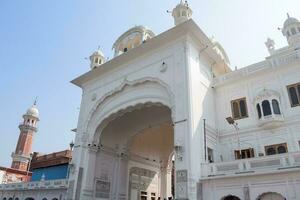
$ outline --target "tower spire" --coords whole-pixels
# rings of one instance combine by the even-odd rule
[[[36,106],[36,99],[35,99],[34,104],[27,111],[23,116],[23,122],[19,125],[20,133],[17,145],[15,150],[16,151],[12,153],[12,163],[11,167],[20,170],[25,171],[29,170],[28,167],[29,163],[31,159],[32,146],[32,142],[34,134],[37,132],[37,123],[39,120],[39,112]]]

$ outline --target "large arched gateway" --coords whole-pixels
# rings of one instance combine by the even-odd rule
[[[100,141],[101,149],[97,154],[96,169],[95,176],[100,177],[96,184],[96,197],[105,197],[110,196],[109,192],[113,191],[111,195],[119,194],[119,198],[127,196],[131,199],[149,199],[152,197],[164,199],[172,196],[171,189],[172,165],[172,160],[169,159],[172,153],[174,144],[173,127],[171,117],[171,112],[169,108],[160,104],[155,104],[149,103],[130,108],[129,110],[124,110],[122,115],[117,116],[102,129],[96,130],[101,132]],[[111,185],[112,181],[117,184]],[[106,190],[102,190],[104,185]]]
[[[126,81],[112,91],[105,94],[94,104],[94,108],[92,108],[82,126],[87,134],[82,137],[82,146],[87,146],[87,151],[84,151],[82,157],[87,166],[85,171],[79,168],[79,180],[83,186],[81,195],[86,197],[90,196],[96,199],[129,199],[133,200],[144,199],[167,199],[174,198],[175,194],[174,177],[174,163],[175,159],[174,152],[174,124],[173,120],[175,108],[170,90],[163,82],[152,79],[142,79],[131,82]],[[71,187],[75,187],[75,182],[70,181]],[[74,170],[70,172],[75,174]]]

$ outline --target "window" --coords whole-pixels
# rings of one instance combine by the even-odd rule
[[[285,143],[281,143],[283,144],[278,144],[267,146],[265,146],[265,149],[266,155],[272,155],[286,153],[288,152],[287,148],[287,144]]]
[[[248,148],[250,149],[235,150],[235,159],[240,159],[253,158],[254,156],[254,149],[252,148]]]
[[[273,99],[272,101],[272,105],[274,114],[281,114],[279,104],[277,100]]]
[[[296,33],[296,29],[293,27],[291,30],[292,35],[295,35]]]
[[[95,59],[95,63],[98,63],[98,58],[96,57]]]
[[[128,50],[128,48],[124,48],[124,50],[122,51],[127,52]]]
[[[213,149],[212,149],[208,147],[207,149],[208,155],[208,161],[211,163],[215,162],[214,161],[213,153]]]
[[[272,114],[270,104],[268,100],[264,100],[262,103],[262,107],[264,116],[267,116]]]
[[[156,198],[156,193],[151,193],[151,200],[155,200]]]
[[[242,99],[238,99],[231,101],[232,113],[234,119],[240,119],[248,117],[247,109],[246,98],[240,98]]]
[[[143,191],[141,191],[141,198],[139,199],[143,200],[147,200],[147,192]]]
[[[290,33],[291,32],[287,31],[287,36],[290,37]]]
[[[260,105],[258,103],[257,105],[256,108],[257,106],[257,111],[259,119],[261,119],[262,115]]]
[[[287,86],[288,91],[291,105],[292,107],[299,106],[300,106],[299,101],[300,103],[300,83],[296,83],[298,84],[295,84]]]

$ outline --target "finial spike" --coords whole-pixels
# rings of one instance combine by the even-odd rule
[[[287,17],[290,18],[289,12],[288,14],[287,12]]]
[[[98,50],[100,50],[100,45],[98,45]]]
[[[37,99],[38,97],[36,95],[34,102],[33,106],[34,105],[38,104],[37,103]]]

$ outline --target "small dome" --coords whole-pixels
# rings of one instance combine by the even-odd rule
[[[288,17],[286,21],[284,23],[284,28],[288,26],[296,23],[300,23],[298,19],[292,17]]]
[[[39,112],[35,104],[33,105],[27,110],[26,115],[36,117],[34,118],[39,118]]]
[[[104,53],[99,49],[98,50],[94,52],[91,56],[91,57],[94,56],[99,56],[104,57]]]
[[[135,26],[127,31],[119,37],[116,41],[113,46],[113,48],[115,52],[115,56],[117,56],[130,50],[140,45],[145,42],[145,41],[154,37],[155,35],[151,30],[143,26]]]

